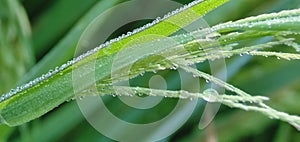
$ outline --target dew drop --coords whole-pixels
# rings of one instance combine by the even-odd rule
[[[160,70],[164,70],[165,69],[162,65],[161,67],[161,64],[157,64],[157,68]]]
[[[128,33],[127,31],[127,36],[133,35],[131,34],[133,33],[129,31]]]
[[[276,119],[272,116],[269,116],[270,119]]]
[[[170,67],[170,69],[175,70],[177,69],[177,66],[174,66]]]
[[[206,96],[205,100],[209,102],[216,102],[217,100],[216,96],[217,96],[220,94],[214,89],[209,88],[209,89],[204,90],[203,92],[204,96],[205,94]]]
[[[59,67],[55,67],[55,71],[58,72],[59,71]]]
[[[83,96],[79,96],[79,100],[83,100],[85,98]]]
[[[55,72],[55,70],[49,70],[49,74],[51,74]]]
[[[208,95],[219,95],[219,93],[214,89],[209,88],[209,89],[204,90],[203,93],[203,94]]]

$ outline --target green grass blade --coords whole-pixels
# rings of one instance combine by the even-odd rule
[[[17,1],[13,0],[12,1],[4,0],[0,2],[0,63],[0,95],[7,91],[12,87],[16,87],[16,82],[21,78],[34,63],[34,59],[32,55],[30,40],[31,32],[30,25],[26,14],[24,10]]]
[[[47,9],[31,24],[33,24],[32,39],[33,43],[33,47],[36,57],[40,57],[57,41],[71,28],[84,13],[96,3],[96,0],[91,0],[79,1],[75,2],[71,0],[61,0],[53,3],[55,4],[53,5]]]
[[[0,106],[1,121],[8,125],[12,126],[21,124],[29,121],[42,115],[56,107],[65,101],[73,97],[72,74],[71,75],[72,68],[83,65],[87,62],[94,59],[101,60],[101,62],[106,61],[100,69],[103,74],[95,79],[99,81],[110,74],[110,66],[114,55],[120,50],[122,46],[132,39],[148,34],[159,34],[167,36],[175,32],[181,28],[163,21],[158,23],[155,21],[152,26],[138,30],[139,32],[117,42],[110,43],[111,48],[105,48],[105,51],[101,50],[92,54],[92,52],[85,54],[86,58],[82,60],[82,56],[65,64],[53,71],[51,71],[43,76],[21,87],[11,91],[2,98]],[[184,26],[195,20],[204,14],[227,1],[228,0],[208,0],[201,3],[201,1],[196,1],[184,9],[179,10],[176,14],[165,17],[170,20],[174,20],[181,24],[179,25]],[[199,15],[199,17],[193,17],[189,20],[185,20],[185,15],[191,9]],[[99,48],[93,51],[97,51]]]

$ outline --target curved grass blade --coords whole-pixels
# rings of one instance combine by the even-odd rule
[[[8,125],[13,126],[22,124],[38,117],[53,109],[65,101],[73,98],[72,73],[71,74],[72,69],[78,66],[82,66],[88,62],[95,59],[100,60],[104,65],[98,69],[104,72],[95,80],[100,80],[109,75],[110,74],[111,62],[115,54],[120,51],[122,46],[132,39],[148,34],[159,34],[167,36],[177,31],[180,27],[164,22],[165,19],[177,21],[182,26],[187,25],[214,8],[226,2],[228,0],[209,0],[202,2],[201,0],[197,0],[176,11],[171,14],[164,17],[162,21],[156,20],[142,28],[135,30],[133,33],[121,38],[114,39],[75,59],[49,72],[41,77],[34,80],[22,86],[10,91],[9,93],[0,98],[0,122]],[[194,17],[191,19],[185,21],[185,16],[191,9],[199,15],[199,17]],[[102,50],[99,50],[104,47],[107,47]],[[110,49],[106,46],[112,47]]]

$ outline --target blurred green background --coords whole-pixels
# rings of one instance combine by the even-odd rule
[[[26,82],[73,58],[75,48],[81,34],[95,14],[108,9],[125,1],[122,0],[9,0],[0,0],[0,94],[3,94],[19,84]],[[246,142],[263,142],[267,141],[284,142],[300,142],[300,133],[294,128],[286,123],[270,119],[258,113],[243,111],[222,106],[214,120],[208,128],[201,130],[197,128],[206,102],[199,100],[197,107],[188,121],[175,133],[161,141],[180,141],[192,142],[217,140],[223,142],[241,141]],[[252,94],[265,95],[270,97],[269,105],[279,110],[300,115],[299,103],[300,97],[300,62],[279,60],[271,58],[242,56],[244,57],[235,57],[226,60],[227,66],[228,82]],[[66,141],[113,141],[97,132],[85,119],[81,113],[75,101],[65,103],[38,119],[18,127],[0,126],[0,142],[43,142]],[[281,10],[299,8],[300,0],[230,0],[230,2],[207,14],[204,18],[210,25],[243,18],[264,13],[276,12]],[[116,116],[128,121],[140,123],[145,123],[157,120],[168,114],[177,101],[176,99],[164,99],[155,109],[147,111],[136,110],[125,106],[117,99],[109,97],[104,97],[107,105]],[[177,75],[177,71],[163,71],[158,73],[166,78],[169,89],[178,89],[177,79],[169,79]],[[115,37],[145,23],[145,21],[139,21],[125,26],[114,33],[111,37]],[[147,82],[154,73],[148,73],[136,80],[130,81],[136,85],[147,86]],[[196,66],[203,70],[209,70],[208,63],[203,63]],[[192,0],[175,0],[184,5]],[[162,130],[148,132],[154,134]]]

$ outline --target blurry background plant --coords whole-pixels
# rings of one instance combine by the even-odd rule
[[[2,0],[0,3],[0,80],[0,94],[4,93],[18,84],[26,82],[73,58],[76,44],[84,28],[81,24],[89,20],[87,14],[93,10],[103,11],[119,3],[123,2],[123,0],[79,0],[75,2],[72,0],[49,1],[41,0],[25,0],[21,1],[13,0]],[[299,61],[290,61],[280,60],[273,58],[243,56],[227,59],[229,83],[233,84],[251,94],[259,94],[268,96],[273,100],[267,103],[277,109],[294,114],[300,114],[299,106],[297,100],[300,100],[300,77],[299,75],[300,65]],[[171,136],[165,139],[168,141],[204,141],[212,138],[224,141],[300,141],[300,134],[296,129],[286,123],[270,119],[258,113],[232,109],[222,106],[220,111],[214,121],[209,128],[202,130],[198,130],[198,123],[202,113],[205,102],[200,100],[197,107],[190,119],[184,126]],[[86,121],[73,100],[62,105],[58,108],[38,119],[18,127],[8,127],[0,124],[0,141],[41,141],[45,142],[50,141],[112,141],[102,135],[92,128]],[[231,0],[230,2],[207,14],[204,18],[211,25],[223,22],[240,19],[253,15],[258,15],[263,13],[276,12],[286,9],[300,8],[300,0],[288,0],[284,1],[278,0]],[[111,107],[112,111],[120,117],[135,122],[147,122],[161,117],[160,113],[168,113],[170,108],[170,104],[177,102],[173,99],[167,99],[168,102],[162,103],[160,107],[166,109],[159,109],[149,112],[131,111],[131,113],[126,113],[130,108],[118,110],[118,107],[124,108],[120,102],[116,101],[110,102],[107,105]],[[114,33],[111,38],[115,37],[145,23],[144,21],[131,24]],[[204,70],[208,70],[209,65],[205,63],[197,66]],[[178,0],[179,3],[186,4],[192,0]],[[169,88],[177,89],[176,83]],[[29,23],[31,24],[32,34],[31,33]],[[147,121],[144,115],[148,117]],[[35,59],[37,64],[34,65]],[[52,60],[54,56],[56,60]],[[110,105],[114,102],[114,106]]]

